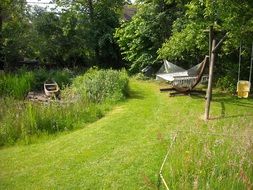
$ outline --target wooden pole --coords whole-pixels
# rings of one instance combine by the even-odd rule
[[[215,47],[215,48],[212,49],[212,52],[218,51],[217,50],[221,45],[227,37],[227,32],[217,44]]]
[[[212,87],[213,73],[213,69],[215,61],[215,51],[213,51],[216,45],[216,40],[214,37],[212,40],[212,48],[210,62],[209,69],[209,73],[208,88],[206,94],[206,99],[205,114],[204,119],[207,120],[209,119],[210,105],[212,97]],[[210,28],[210,32],[212,32],[211,30]]]

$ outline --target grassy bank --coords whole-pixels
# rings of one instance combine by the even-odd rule
[[[164,169],[164,175],[170,188],[181,189],[245,189],[251,185],[253,180],[252,161],[252,136],[253,104],[252,100],[243,100],[221,94],[215,94],[213,99],[211,112],[212,120],[206,123],[202,119],[204,107],[204,99],[196,96],[190,97],[186,96],[169,98],[166,94],[159,94],[157,85],[147,82],[130,81],[130,98],[100,120],[70,134],[62,135],[51,141],[27,146],[17,146],[0,150],[0,182],[0,187],[4,189],[16,189],[23,188],[30,189],[39,188],[43,189],[47,188],[54,189],[62,188],[71,189],[156,189],[158,184],[158,174],[162,161],[176,133],[177,139],[170,149],[171,153]],[[226,134],[220,136],[211,134]]]
[[[22,84],[23,80],[27,79],[26,75],[33,76],[37,76],[39,73],[24,72],[18,75],[12,75],[8,74],[4,77],[6,80],[2,82],[8,87],[2,90],[4,92],[0,101],[0,146],[5,145],[10,145],[14,144],[18,141],[22,143],[29,144],[36,141],[36,137],[56,134],[63,131],[67,132],[84,126],[84,124],[93,122],[99,119],[118,102],[124,99],[127,94],[128,88],[128,77],[125,71],[101,70],[90,69],[87,73],[74,78],[72,82],[61,91],[61,100],[41,103],[39,102],[33,102],[26,100],[20,100],[20,96],[16,96],[18,91],[18,85]],[[59,82],[68,81],[64,70],[61,74],[56,74]],[[21,85],[22,93],[17,94],[24,98],[24,93],[28,90],[22,87]],[[12,81],[22,81],[15,86],[10,85]],[[26,80],[27,86],[30,91],[30,84],[33,80]],[[14,94],[10,93],[7,89],[13,90]],[[40,84],[38,80],[34,85]],[[39,81],[42,81],[41,76]]]

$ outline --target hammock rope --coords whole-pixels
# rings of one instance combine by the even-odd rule
[[[238,82],[240,80],[240,76],[241,64],[241,59],[242,45],[240,41],[239,53],[239,57],[238,64],[239,62],[238,73]]]
[[[242,57],[242,45],[240,41],[239,53],[238,68],[238,83],[240,80],[241,65]],[[253,59],[253,41],[252,43],[252,47],[251,56],[250,65],[249,78],[249,82],[251,82],[252,76]]]

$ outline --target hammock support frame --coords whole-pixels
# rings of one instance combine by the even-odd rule
[[[190,75],[186,76],[187,75],[182,72],[180,73],[183,73],[181,77],[180,74],[176,73],[176,72],[171,74],[175,76],[173,76],[173,80],[171,81],[170,81],[172,85],[172,88],[170,88],[160,89],[161,92],[168,91],[178,91],[174,93],[170,93],[170,96],[173,96],[179,94],[183,94],[188,95],[198,93],[205,93],[204,91],[194,90],[193,89],[202,81],[207,81],[208,77],[207,75],[204,75],[204,71],[206,66],[207,65],[209,56],[205,56],[204,60],[201,63],[194,67],[196,67],[197,67],[197,73],[194,73],[194,75]],[[193,68],[188,70],[188,72],[192,72],[194,66]],[[185,86],[183,85],[188,84]]]

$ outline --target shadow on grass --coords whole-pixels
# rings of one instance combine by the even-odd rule
[[[215,102],[220,103],[221,109],[221,111],[220,116],[216,117],[211,117],[210,120],[220,119],[224,118],[224,119],[228,118],[243,117],[247,117],[253,116],[253,114],[245,114],[231,115],[227,115],[226,110],[226,105],[232,105],[240,107],[248,108],[252,108],[253,110],[253,96],[250,96],[249,98],[245,99],[236,97],[238,96],[234,96],[224,93],[214,93],[212,97],[212,102]],[[201,99],[204,101],[205,101],[206,93],[205,91],[197,90],[196,90],[187,95],[185,94],[179,93],[175,96],[173,97],[180,96],[189,96],[193,99]]]
[[[252,117],[253,115],[253,114],[239,114],[237,115],[224,116],[226,115],[223,116],[223,115],[215,117],[210,117],[209,120],[213,120],[224,119],[234,118],[243,117]]]
[[[144,99],[145,96],[144,93],[141,92],[136,90],[129,90],[127,97],[129,99]]]
[[[237,96],[234,96],[223,93],[214,93],[212,98],[212,102],[215,102],[220,103],[221,109],[221,111],[220,116],[210,118],[210,120],[220,119],[225,118],[223,119],[230,118],[240,117],[247,116],[253,116],[253,114],[245,114],[231,115],[227,115],[226,110],[226,105],[230,105],[247,108],[249,109],[253,109],[253,98],[252,96],[247,99],[238,98]],[[205,94],[193,94],[192,93],[191,98],[196,99],[203,99],[203,101],[205,101],[204,98],[205,98]]]
[[[247,117],[253,116],[253,114],[245,114],[231,115],[227,115],[226,112],[226,105],[232,105],[240,107],[248,108],[252,108],[253,110],[253,100],[252,98],[246,99],[241,99],[235,96],[228,96],[230,95],[219,93],[221,94],[214,94],[213,97],[213,101],[216,102],[220,103],[221,109],[221,115],[218,117],[214,117],[209,119],[212,120],[225,118],[245,117],[249,116]]]

